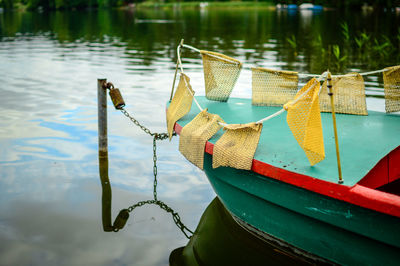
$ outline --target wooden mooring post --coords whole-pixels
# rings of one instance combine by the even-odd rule
[[[99,157],[108,157],[108,147],[107,126],[107,96],[105,84],[107,83],[107,79],[98,79],[97,89],[98,103],[98,137]]]
[[[103,231],[109,232],[113,230],[111,219],[111,204],[112,206],[111,197],[111,186],[109,181],[108,170],[108,147],[107,124],[107,98],[106,79],[98,79],[97,89],[98,101],[98,143],[99,151],[98,149],[99,161],[99,171],[100,179],[102,187],[102,215]]]

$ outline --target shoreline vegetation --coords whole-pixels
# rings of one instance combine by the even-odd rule
[[[275,9],[277,5],[282,6],[291,5],[312,4],[322,6],[328,9],[334,8],[341,9],[354,9],[381,10],[400,10],[400,0],[354,0],[350,1],[342,0],[337,1],[321,0],[309,0],[304,1],[286,0],[287,1],[277,0],[245,1],[236,0],[218,1],[180,1],[158,0],[147,0],[143,1],[139,0],[0,0],[0,9],[10,11],[14,10],[21,11],[29,10],[33,11],[54,10],[73,10],[86,9],[109,8],[129,9],[152,8],[160,8],[164,9],[175,8],[201,9],[224,8],[237,8],[246,9],[257,8]]]

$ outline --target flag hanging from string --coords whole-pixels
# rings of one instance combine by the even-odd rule
[[[358,73],[350,73],[340,77],[332,77],[332,91],[334,96],[335,102],[335,112],[340,113],[360,115],[368,115],[366,103],[365,89],[364,80],[362,76]],[[322,88],[319,96],[320,108],[321,112],[331,112],[331,104],[330,99],[328,95],[327,88],[327,82],[325,81],[322,86]]]
[[[166,113],[167,123],[167,128],[170,141],[171,140],[175,123],[184,116],[190,111],[194,95],[194,92],[191,87],[189,77],[182,73],[180,79],[177,89],[171,102],[168,108]]]
[[[282,106],[286,103],[294,98],[298,90],[298,73],[290,71],[273,70],[265,68],[258,67],[256,68],[252,68],[252,105],[278,106]]]
[[[256,149],[258,145],[262,128],[262,124],[251,123],[247,124],[233,124],[224,126],[225,133],[221,137],[214,146],[213,155],[213,160],[212,165],[214,169],[220,166],[226,166],[240,169],[251,170],[252,162]]]
[[[295,99],[284,106],[287,111],[287,122],[289,127],[298,143],[304,151],[311,165],[314,165],[324,159],[325,157],[321,119],[318,95],[320,88],[320,84],[317,79],[313,78],[297,93]]]
[[[400,111],[400,66],[395,66],[391,67],[385,68],[385,71],[383,73],[384,87],[385,99],[385,106],[386,112],[396,112]]]
[[[224,121],[217,115],[208,113],[206,108],[204,109],[190,122],[185,126],[183,128],[180,134],[179,151],[191,162],[201,169],[203,169],[204,157],[204,153],[206,142],[213,136],[217,133],[222,126],[218,123]]]
[[[206,96],[209,100],[222,101],[227,101],[239,76],[242,67],[242,63],[235,59],[225,55],[219,53],[201,50],[200,52],[202,56],[205,85]]]

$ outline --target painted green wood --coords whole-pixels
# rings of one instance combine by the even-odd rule
[[[338,130],[343,177],[345,185],[352,186],[360,180],[388,153],[400,145],[400,115],[369,111],[369,116],[361,116],[340,114],[336,115]],[[306,156],[294,138],[286,122],[286,113],[283,114],[264,123],[259,145],[254,158],[258,160],[280,168],[327,181],[336,183],[338,178],[331,113],[321,113],[326,157],[326,159],[314,166],[310,166]],[[251,106],[251,99],[230,98],[227,102],[220,102],[210,101],[201,96],[195,97],[203,108],[207,108],[210,113],[218,114],[228,123],[247,123],[257,121],[281,109],[276,107]],[[194,102],[191,111],[178,122],[183,126],[190,122],[199,111]],[[223,133],[221,129],[210,141],[214,143]]]
[[[396,265],[400,258],[400,225],[397,218],[379,213],[320,195],[294,186],[247,171],[224,167],[212,169],[211,164],[212,156],[206,153],[205,158],[204,169],[214,189],[227,208],[236,216],[257,228],[273,236],[301,249],[341,264],[350,265],[366,264],[371,265]]]
[[[308,265],[313,261],[292,252],[288,253],[288,249],[280,249],[276,244],[272,245],[263,241],[257,237],[249,233],[236,222],[217,197],[209,205],[203,214],[193,235],[185,247],[174,250],[170,256],[170,266],[197,265],[294,265]]]

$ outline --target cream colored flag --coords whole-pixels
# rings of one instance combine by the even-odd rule
[[[257,67],[259,68],[252,68],[252,104],[258,106],[282,106],[294,98],[298,90],[298,73],[290,71],[273,70],[265,68]]]
[[[201,53],[203,61],[203,69],[204,73],[205,85],[206,97],[211,100],[220,101],[227,101],[234,86],[239,76],[242,67],[242,63],[235,59],[225,55],[218,53],[207,51],[202,50]]]
[[[208,113],[206,109],[202,110],[191,122],[184,126],[180,134],[179,150],[187,159],[201,169],[203,169],[204,159],[204,154],[205,146],[207,141],[218,132],[221,127],[219,123],[224,121],[217,115]]]
[[[177,89],[173,98],[167,110],[166,114],[167,124],[167,128],[170,141],[171,140],[175,124],[178,120],[184,116],[190,111],[194,95],[194,91],[192,89],[190,85],[190,81],[189,77],[184,74],[181,74],[179,83]]]
[[[224,127],[226,131],[216,143],[214,146],[213,155],[213,168],[216,168],[220,166],[226,166],[240,169],[251,170],[252,162],[259,140],[262,129],[262,124],[251,123],[247,124],[236,124],[228,125]]]
[[[400,66],[395,66],[384,69],[387,70],[383,72],[384,87],[385,99],[385,106],[386,112],[396,112],[400,111]]]
[[[368,115],[366,104],[365,87],[363,78],[360,74],[356,73],[350,73],[346,75],[341,77],[332,77],[332,89],[335,105],[335,113],[340,113],[360,115]],[[319,96],[320,108],[321,112],[331,112],[331,106],[330,97],[327,91],[327,82],[325,81],[322,86]]]

